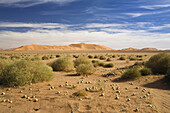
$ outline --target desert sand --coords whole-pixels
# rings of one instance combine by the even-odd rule
[[[105,68],[99,67],[95,68],[95,73],[86,77],[87,76],[75,76],[75,72],[68,72],[70,73],[62,72],[54,72],[55,77],[52,81],[46,82],[27,85],[13,88],[9,88],[0,86],[0,93],[5,92],[5,95],[0,95],[0,112],[3,113],[65,113],[116,113],[120,112],[129,113],[137,112],[144,113],[169,113],[170,109],[170,91],[167,85],[163,82],[162,78],[165,76],[154,75],[144,76],[136,80],[132,81],[120,81],[118,80],[123,70],[118,70],[118,68],[122,68],[133,65],[137,61],[131,61],[128,63],[125,61],[118,60],[118,58],[112,58],[112,61],[106,62],[115,64],[113,68]],[[73,53],[69,52],[70,53],[64,52],[60,55],[71,55],[75,54],[79,55],[84,54],[101,55],[114,55],[143,55],[143,61],[147,61],[151,56],[156,54],[159,52],[106,52],[76,52],[74,51]],[[93,86],[104,89],[101,91],[88,92],[86,96],[74,96],[73,94],[79,90],[83,90]],[[20,52],[4,52],[3,50],[2,54],[25,54],[35,55],[35,53],[27,52],[24,53]],[[103,77],[103,74],[108,74],[106,73],[113,72],[116,76]],[[48,52],[40,52],[44,54],[40,54],[38,55],[49,54],[58,54],[53,52],[52,53]],[[44,60],[44,63],[48,63],[56,59]],[[39,100],[36,102],[34,102],[32,96],[34,96]],[[31,100],[25,98],[21,98],[25,95],[29,96]],[[76,88],[73,88],[73,84],[77,86]],[[116,99],[116,95],[118,95],[119,99]],[[13,102],[3,102],[9,100]],[[103,92],[104,96],[100,96]],[[83,80],[80,84],[77,83]],[[85,82],[91,82],[88,84]],[[112,89],[114,86],[115,90]],[[52,89],[48,89],[52,87]],[[146,89],[143,91],[141,90]]]

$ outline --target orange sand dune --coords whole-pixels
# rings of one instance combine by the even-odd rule
[[[155,48],[145,48],[141,49],[133,48],[124,48],[126,49],[122,49],[118,51],[161,51]]]
[[[6,50],[18,51],[33,50],[114,50],[112,49],[104,46],[93,44],[89,44],[81,43],[79,44],[72,44],[65,46],[54,46],[42,45],[38,45],[34,44],[30,45],[22,46],[18,48],[8,49]]]

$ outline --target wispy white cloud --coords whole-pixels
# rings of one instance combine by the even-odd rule
[[[152,5],[144,6],[140,6],[140,8],[148,9],[155,10],[153,9],[165,8],[170,7],[170,4],[165,4],[163,5]]]
[[[118,27],[122,25],[116,24],[102,24],[104,25],[95,23],[90,26],[90,24],[86,26],[84,26],[84,28],[88,28],[90,29],[79,30],[72,30],[68,28],[66,28],[70,25],[63,25],[66,26],[63,30],[49,29],[44,30],[42,24],[30,24],[20,25],[14,24],[9,25],[7,26],[14,27],[21,27],[25,26],[29,27],[38,28],[36,29],[27,31],[27,32],[4,31],[0,31],[0,40],[1,40],[0,44],[0,48],[8,48],[17,47],[23,45],[31,44],[54,45],[66,45],[72,43],[86,42],[98,44],[107,46],[112,48],[117,49],[128,47],[134,47],[139,48],[148,47],[152,47],[164,49],[168,49],[169,48],[170,38],[170,33],[153,33],[146,31],[148,30],[143,30],[127,29]],[[147,23],[143,22],[144,23],[136,23],[136,27],[140,26],[140,25],[144,26],[151,23]],[[96,30],[95,29],[91,30],[93,27],[102,29],[100,31]],[[121,26],[127,26],[128,28],[128,23],[127,23]],[[1,28],[4,25],[0,24]],[[52,27],[48,27],[46,28],[50,28]]]
[[[170,12],[170,10],[166,10],[162,11],[157,11],[145,13],[125,13],[123,14],[128,15],[134,18],[137,17],[148,15],[152,15],[159,14],[166,13]]]
[[[4,27],[10,28],[11,27],[17,28],[18,27],[23,27],[34,28],[38,28],[36,29],[41,28],[45,28],[50,29],[57,28],[64,29],[70,26],[70,25],[55,23],[27,23],[13,22],[0,22],[0,26],[1,28]]]
[[[79,0],[0,0],[0,4],[8,6],[21,7],[28,7],[32,6],[46,3],[51,2],[56,3],[62,5],[72,2],[77,1]]]
[[[157,26],[149,27],[150,30],[161,30],[166,28],[170,28],[170,24],[165,24],[161,26]]]

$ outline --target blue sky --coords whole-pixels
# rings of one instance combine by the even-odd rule
[[[151,47],[161,49],[170,49],[170,0],[104,0],[0,0],[0,48],[4,49],[18,47],[24,45],[32,44],[51,45],[56,45],[58,46],[84,42],[85,43],[100,44],[114,49],[118,49],[130,47],[139,48]]]

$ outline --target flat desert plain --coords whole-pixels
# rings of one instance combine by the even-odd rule
[[[44,55],[54,55],[59,54],[62,56],[71,55],[93,55],[91,56],[99,55],[103,55],[107,58],[112,55],[116,55],[115,59],[111,57],[112,61],[100,60],[107,63],[113,63],[115,67],[109,68],[99,67],[95,67],[95,73],[91,75],[85,76],[76,76],[76,72],[54,72],[55,77],[52,81],[33,84],[17,87],[10,88],[8,87],[0,86],[0,93],[4,92],[6,94],[0,96],[0,112],[3,113],[119,113],[117,112],[130,113],[136,112],[143,113],[170,113],[170,91],[166,83],[162,80],[165,75],[156,75],[142,76],[141,78],[131,81],[119,81],[120,76],[124,72],[126,67],[134,65],[135,62],[141,62],[146,61],[152,56],[160,52],[110,52],[104,51],[100,52],[94,51],[90,52],[78,52],[74,51],[70,52],[42,51],[36,51],[32,52],[24,51],[15,52],[11,51],[2,51],[0,55],[4,55],[8,56],[10,54],[16,55],[31,56],[38,55],[41,57]],[[127,56],[134,55],[142,55],[142,61],[136,61],[118,60],[121,55]],[[87,91],[87,95],[83,96],[75,96],[74,93],[83,89],[92,87],[93,91]],[[46,64],[58,58],[54,58],[49,60],[42,60]],[[115,75],[109,76],[102,76],[108,73],[112,73]],[[27,98],[23,98],[24,95],[28,96]],[[93,58],[89,60],[99,60]],[[38,99],[35,103],[34,98]],[[95,90],[100,88],[102,90]]]

